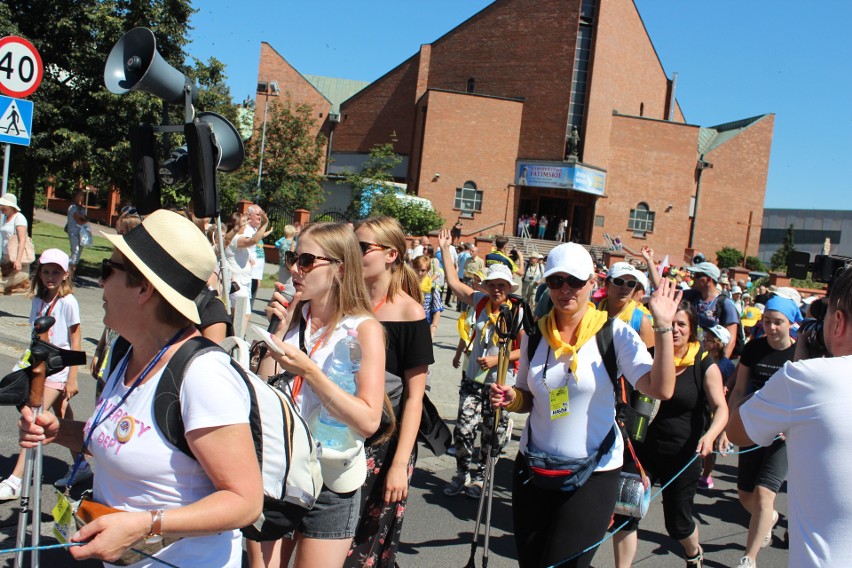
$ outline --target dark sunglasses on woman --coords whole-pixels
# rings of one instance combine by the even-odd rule
[[[297,254],[292,251],[286,251],[284,254],[285,266],[290,267],[297,263],[300,270],[305,273],[312,271],[316,266],[315,264],[317,260],[324,260],[330,263],[341,263],[338,259],[314,255],[310,253],[305,253]]]
[[[580,279],[571,275],[566,276],[558,275],[559,274],[549,276],[545,279],[548,288],[556,290],[562,288],[567,283],[571,288],[576,289],[582,288],[589,281]]]
[[[620,287],[625,286],[632,289],[635,288],[638,283],[636,280],[626,280],[622,278],[616,278],[611,279],[612,283],[616,286]]]
[[[359,241],[359,245],[361,249],[362,254],[364,256],[370,252],[389,249],[389,247],[376,243],[363,242]]]
[[[101,265],[101,272],[100,279],[103,283],[110,277],[114,270],[126,271],[126,267],[124,264],[113,261],[110,259],[103,259]]]

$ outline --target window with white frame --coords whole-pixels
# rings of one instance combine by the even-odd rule
[[[482,208],[482,191],[478,190],[475,183],[471,181],[466,181],[462,188],[457,188],[455,195],[454,209],[459,210],[462,217],[472,218],[475,212],[481,212]]]
[[[633,231],[635,237],[644,237],[649,232],[653,232],[654,228],[655,212],[651,211],[647,203],[639,202],[635,208],[630,210],[630,215],[628,223],[628,229]]]

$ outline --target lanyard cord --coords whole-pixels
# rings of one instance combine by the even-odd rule
[[[75,460],[66,489],[66,494],[71,486],[78,470],[84,459],[83,455],[91,440],[96,429],[111,417],[116,410],[121,407],[130,395],[141,383],[158,363],[169,348],[185,333],[186,329],[182,328],[157,354],[148,364],[129,389],[105,416],[101,418],[108,404],[109,398],[116,389],[120,378],[124,376],[132,354],[132,345],[115,375],[116,379],[109,394],[103,397],[103,402],[99,408],[93,420],[92,425]]]
[[[50,316],[51,313],[55,305],[59,298],[58,290],[57,293],[53,300],[52,300],[44,313],[40,314],[43,316]],[[43,298],[42,300],[42,305],[40,311],[44,310],[47,303]]]

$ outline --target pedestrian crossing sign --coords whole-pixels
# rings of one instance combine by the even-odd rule
[[[34,102],[0,95],[0,142],[26,146],[30,146]]]

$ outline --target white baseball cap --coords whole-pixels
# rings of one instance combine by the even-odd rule
[[[337,493],[347,493],[357,490],[365,481],[367,472],[364,446],[362,440],[356,440],[352,447],[342,450],[323,447],[319,459],[322,471],[323,482],[328,488]]]
[[[583,280],[587,280],[595,274],[594,264],[588,251],[582,246],[576,243],[564,243],[554,248],[548,253],[543,276],[545,278],[556,273],[565,273]]]
[[[733,294],[742,293],[742,290],[740,286],[736,285],[734,285],[731,290],[732,295]]]
[[[633,276],[639,282],[639,275],[640,271],[632,265],[626,262],[615,262],[609,269],[606,275],[606,278],[617,278],[625,276]]]
[[[514,280],[511,270],[505,264],[499,263],[495,263],[487,268],[485,277],[482,281],[484,283],[493,280],[503,280],[510,284],[512,291],[516,291],[519,286]]]
[[[708,332],[712,334],[718,338],[722,342],[723,346],[727,345],[730,342],[731,338],[730,332],[724,327],[718,324],[704,329]]]

